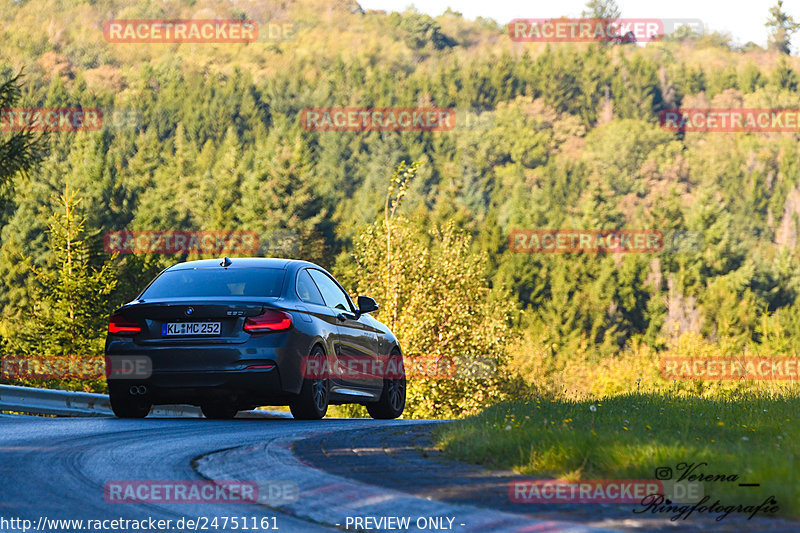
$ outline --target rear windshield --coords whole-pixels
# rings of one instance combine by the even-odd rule
[[[285,269],[261,268],[236,268],[232,267],[227,269],[219,268],[204,268],[167,271],[154,280],[144,292],[140,299],[195,297],[238,296],[253,297],[280,297],[285,273]]]

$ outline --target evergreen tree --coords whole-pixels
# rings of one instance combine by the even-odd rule
[[[12,178],[19,173],[25,174],[44,156],[45,144],[43,135],[29,130],[13,130],[10,134],[0,136],[0,213],[3,207],[3,197],[11,183]],[[20,83],[22,74],[17,74],[0,82],[0,110],[11,108],[18,104],[21,94]],[[4,121],[12,119],[4,117]],[[0,217],[0,223],[4,219]]]
[[[591,18],[608,20],[619,19],[621,16],[621,12],[615,0],[589,0],[586,5],[586,10],[582,11],[582,16]]]
[[[80,200],[67,186],[56,202],[57,209],[50,217],[47,233],[47,245],[52,254],[50,263],[43,267],[34,266],[29,257],[22,256],[22,262],[30,268],[34,278],[32,288],[34,295],[27,307],[14,313],[6,312],[2,324],[3,343],[1,351],[14,357],[34,356],[84,362],[85,367],[101,368],[102,354],[108,317],[112,307],[111,295],[116,285],[115,273],[111,263],[103,260],[91,244],[98,236],[85,231],[85,219],[78,212]],[[87,381],[75,379],[63,381],[56,374],[44,386],[101,390],[104,384],[96,378]]]
[[[242,179],[242,198],[238,213],[243,229],[258,231],[261,242],[273,247],[272,253],[284,252],[289,257],[303,258],[327,263],[325,248],[330,235],[325,203],[316,192],[317,179],[312,163],[310,150],[300,135],[287,129],[277,128],[272,130],[266,141],[257,145],[250,165]]]
[[[769,9],[770,16],[765,25],[769,31],[769,46],[774,49],[782,53],[787,55],[791,53],[791,37],[800,27],[800,23],[795,22],[792,16],[788,15],[783,8],[783,0],[777,0],[777,4]]]

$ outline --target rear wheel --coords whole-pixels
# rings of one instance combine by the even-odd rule
[[[368,412],[373,419],[393,419],[397,418],[403,413],[406,400],[406,382],[405,377],[394,379],[384,379],[383,389],[379,401],[365,404]],[[400,357],[399,353],[393,352],[393,357]]]
[[[118,393],[109,391],[109,397],[112,410],[116,417],[120,418],[137,419],[145,418],[149,413],[153,405],[146,400],[138,399]]]
[[[310,420],[315,420],[322,419],[325,415],[327,411],[329,399],[329,381],[326,379],[312,379],[304,378],[299,396],[290,404],[290,410],[295,419]],[[308,359],[318,359],[319,363],[315,368],[322,368],[325,357],[323,350],[316,345]]]
[[[211,403],[201,405],[201,410],[206,418],[211,419],[225,420],[226,419],[233,419],[239,411],[235,405],[227,403],[223,403],[209,404]]]

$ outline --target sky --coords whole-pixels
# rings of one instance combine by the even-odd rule
[[[775,0],[617,0],[623,18],[700,19],[706,29],[731,34],[736,44],[744,44],[750,41],[765,47],[767,40],[767,30],[764,25],[769,15],[769,8],[775,5]],[[434,16],[440,15],[449,7],[471,19],[480,16],[493,19],[504,24],[516,18],[549,18],[562,16],[579,17],[585,8],[586,0],[559,0],[553,1],[525,0],[357,0],[364,9],[380,9],[388,11],[403,11],[412,4],[419,11]],[[784,0],[783,9],[800,23],[800,0]],[[795,37],[795,41],[800,42],[800,31]],[[799,48],[796,43],[793,47],[796,54]]]

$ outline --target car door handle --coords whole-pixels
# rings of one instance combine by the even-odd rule
[[[343,313],[338,313],[336,316],[337,319],[342,322],[346,321],[347,319],[346,315]]]

